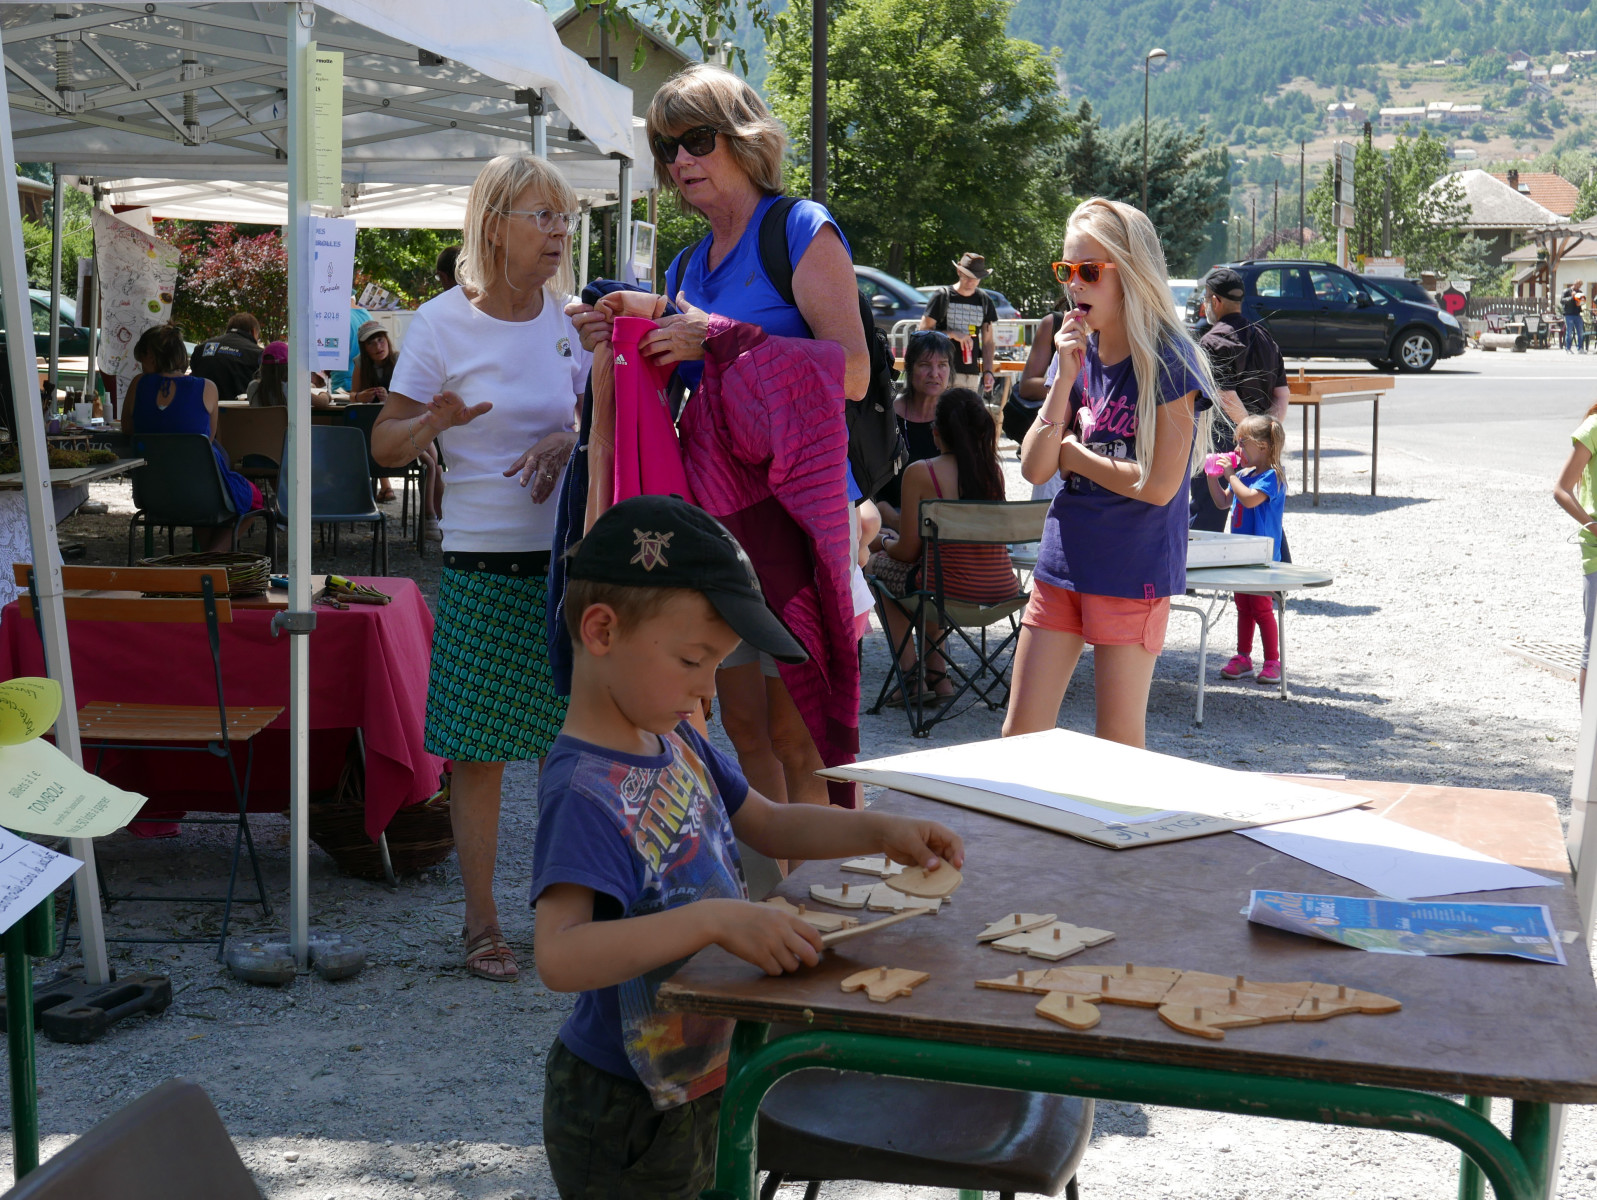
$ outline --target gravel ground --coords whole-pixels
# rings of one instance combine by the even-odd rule
[[[331,985],[309,976],[280,991],[234,983],[203,948],[113,950],[120,967],[170,973],[177,999],[162,1018],[129,1020],[89,1047],[38,1041],[41,1116],[48,1154],[164,1079],[183,1074],[205,1085],[266,1195],[354,1198],[553,1196],[541,1145],[541,1061],[571,1002],[542,988],[531,968],[532,917],[525,902],[535,818],[535,767],[520,764],[509,771],[498,889],[504,926],[525,967],[521,983],[502,987],[468,978],[459,966],[460,889],[453,862],[404,883],[399,892],[343,877],[323,854],[311,851],[314,924],[351,934],[368,948],[372,963],[358,979]],[[1547,480],[1505,462],[1484,474],[1407,452],[1396,436],[1383,445],[1379,497],[1368,497],[1368,460],[1349,439],[1327,438],[1321,507],[1292,494],[1286,523],[1297,562],[1334,571],[1335,585],[1292,601],[1286,662],[1293,695],[1285,702],[1254,684],[1220,682],[1217,668],[1233,650],[1234,622],[1223,618],[1212,641],[1206,725],[1194,727],[1197,620],[1177,612],[1149,701],[1150,747],[1243,769],[1338,772],[1358,777],[1540,791],[1567,798],[1578,720],[1573,686],[1504,652],[1511,638],[1571,642],[1580,635],[1578,554],[1547,495]],[[1457,1155],[1431,1139],[1124,1104],[1102,1104],[1080,1178],[1084,1195],[1235,1200],[1270,1197],[1431,1198],[1453,1191]],[[114,882],[221,878],[221,842],[188,833],[180,841],[140,842],[122,835],[101,842],[101,860]],[[61,538],[85,545],[87,562],[121,562],[128,496],[125,484],[95,489],[112,513],[64,522]],[[1560,1196],[1597,1197],[1597,1120],[1590,1109],[1570,1110]],[[917,748],[900,712],[862,717],[866,756]],[[286,895],[285,819],[257,820],[270,887]],[[931,745],[996,736],[1001,715],[978,709],[935,731]],[[1065,698],[1062,726],[1092,729],[1090,654]],[[163,907],[123,905],[111,925],[203,927],[209,915],[176,918]],[[837,1183],[822,1194],[854,1200],[918,1200],[947,1192]],[[391,567],[436,594],[438,552],[420,560],[396,540]],[[317,568],[364,574],[368,542],[346,535],[337,559],[318,553]],[[879,638],[867,648],[865,684],[872,697],[887,660]],[[246,914],[242,932],[274,927]]]

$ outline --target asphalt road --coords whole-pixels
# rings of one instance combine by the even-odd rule
[[[1381,400],[1381,445],[1449,463],[1520,472],[1551,485],[1569,453],[1569,436],[1588,408],[1597,403],[1597,355],[1569,355],[1557,350],[1531,351],[1521,354],[1470,352],[1444,361],[1424,375],[1397,375],[1397,386]],[[1325,407],[1322,414],[1322,437],[1363,447],[1370,445],[1371,407],[1364,403]],[[1319,359],[1287,362],[1294,375],[1300,366],[1312,373],[1378,374],[1365,363]],[[1302,410],[1292,410],[1288,420],[1288,450],[1295,456],[1301,442]]]

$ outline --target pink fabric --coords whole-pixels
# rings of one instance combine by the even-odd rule
[[[443,761],[422,751],[433,620],[419,589],[409,578],[358,578],[394,597],[390,606],[353,606],[346,611],[317,607],[317,628],[311,635],[310,696],[312,791],[336,786],[351,729],[362,729],[366,744],[366,830],[374,840],[399,808],[425,800],[437,790]],[[77,704],[111,700],[192,705],[215,704],[215,687],[204,625],[72,621],[68,633]],[[225,763],[202,755],[131,751],[107,753],[105,774],[117,784],[151,797],[145,812],[226,811],[233,806]],[[228,706],[287,706],[289,698],[289,637],[270,635],[271,610],[234,608],[232,622],[220,625],[225,694]],[[283,811],[288,803],[288,711],[257,738],[250,810]],[[0,679],[45,674],[36,629],[13,601],[0,613]]]
[[[769,601],[811,657],[805,665],[780,664],[780,674],[827,766],[853,762],[858,749],[859,671],[850,580],[849,500],[844,476],[847,451],[843,350],[831,341],[770,337],[760,328],[716,316],[710,319],[703,381],[685,408],[680,425],[686,474],[701,507],[723,521],[749,552]],[[855,791],[851,784],[829,783],[833,802],[851,807]]]
[[[613,504],[637,495],[676,495],[695,503],[683,466],[676,430],[671,419],[666,389],[672,368],[649,362],[638,348],[639,339],[658,325],[645,318],[622,316],[615,319],[612,340],[615,368],[614,384],[615,430]]]

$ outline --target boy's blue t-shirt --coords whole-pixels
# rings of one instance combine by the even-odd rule
[[[551,885],[568,882],[594,890],[596,920],[641,916],[711,898],[747,898],[731,819],[750,790],[737,764],[685,723],[662,739],[662,753],[652,756],[627,755],[562,735],[557,738],[540,773],[539,816],[534,853],[533,903]],[[682,964],[675,961],[618,986],[583,992],[559,1036],[568,1049],[593,1066],[623,1078],[636,1078],[648,1089],[657,1109],[676,1107],[722,1086],[733,1022],[657,1010],[653,1001],[659,985]]]
[[[1266,499],[1259,504],[1250,508],[1233,498],[1231,509],[1232,532],[1272,537],[1274,545],[1273,561],[1281,562],[1285,490],[1275,468],[1266,469],[1242,480],[1248,487],[1265,493]]]

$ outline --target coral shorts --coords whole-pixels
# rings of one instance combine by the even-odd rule
[[[1036,629],[1070,633],[1093,645],[1140,645],[1150,654],[1157,655],[1162,651],[1170,612],[1170,598],[1138,599],[1082,593],[1033,579],[1031,596],[1022,619],[1022,625]]]

